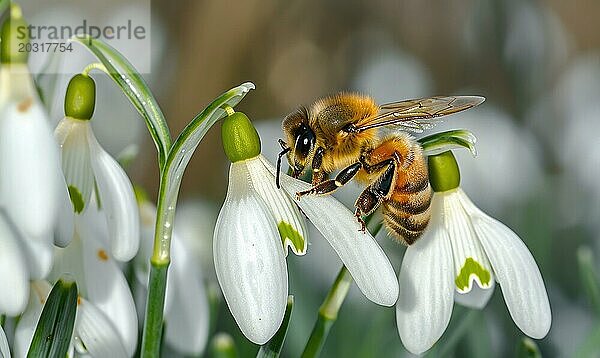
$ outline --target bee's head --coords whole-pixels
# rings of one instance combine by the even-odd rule
[[[283,150],[280,154],[278,162],[281,160],[281,156],[286,155],[290,166],[293,170],[293,176],[297,177],[303,172],[314,151],[316,143],[316,136],[314,132],[310,127],[308,121],[308,113],[306,108],[302,108],[297,111],[289,115],[283,120],[282,127],[286,137],[286,142],[280,141]]]

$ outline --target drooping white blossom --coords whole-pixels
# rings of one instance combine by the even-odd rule
[[[283,318],[288,293],[287,270],[285,260],[285,247],[299,254],[304,254],[306,250],[306,229],[303,224],[304,220],[296,204],[328,241],[350,272],[363,294],[372,301],[381,305],[392,306],[398,297],[398,285],[392,266],[383,251],[371,235],[360,231],[360,225],[352,213],[332,196],[307,196],[297,201],[292,199],[297,192],[307,189],[311,185],[285,175],[281,177],[282,189],[277,189],[275,182],[275,169],[261,154],[253,158],[232,163],[230,168],[228,193],[218,218],[213,242],[216,273],[227,303],[242,332],[254,343],[263,344],[275,334]]]
[[[110,247],[112,255],[119,261],[127,261],[133,258],[137,252],[139,245],[139,213],[132,185],[127,175],[117,162],[102,147],[98,142],[94,134],[89,120],[81,120],[69,117],[65,117],[58,125],[54,132],[61,149],[62,165],[71,199],[75,213],[81,214],[88,210],[94,199],[102,208],[110,233]]]
[[[551,313],[545,285],[535,260],[521,239],[505,225],[487,215],[475,206],[460,188],[434,193],[432,201],[432,219],[423,236],[406,250],[399,277],[400,294],[396,308],[398,330],[404,346],[412,353],[419,354],[431,348],[444,332],[449,323],[454,301],[473,308],[483,308],[493,293],[495,282],[499,284],[512,319],[522,332],[535,339],[543,338],[550,330]]]
[[[79,293],[76,318],[70,350],[77,356],[106,357],[131,357],[135,353],[138,337],[138,325],[135,307],[131,291],[120,267],[107,249],[109,232],[102,212],[96,209],[95,203],[92,199],[93,206],[82,215],[77,217],[74,238],[70,245],[63,249],[56,249],[53,269],[48,279],[55,280],[65,274],[70,274],[77,282]],[[14,350],[17,356],[24,356],[28,349],[47,296],[51,288],[47,281],[34,281],[31,285],[31,294],[27,308],[16,326]]]

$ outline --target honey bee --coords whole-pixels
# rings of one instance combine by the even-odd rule
[[[308,107],[303,107],[287,116],[282,123],[282,128],[287,140],[278,139],[283,151],[279,153],[277,164],[277,184],[279,188],[279,175],[282,157],[286,155],[294,177],[298,177],[309,165],[312,170],[312,186],[309,190],[297,193],[298,198],[305,195],[323,195],[330,194],[353,179],[367,186],[355,202],[355,215],[365,231],[365,224],[362,217],[370,214],[381,206],[386,228],[397,240],[406,245],[412,245],[425,230],[430,218],[430,204],[433,195],[428,176],[427,160],[420,145],[408,132],[422,132],[439,122],[439,118],[477,106],[486,99],[478,96],[440,96],[402,101],[379,105],[370,97],[357,94],[342,93],[319,99]],[[329,174],[340,169],[334,179],[327,179]]]

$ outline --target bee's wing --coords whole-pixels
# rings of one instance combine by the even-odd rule
[[[441,121],[440,117],[463,111],[478,105],[484,101],[485,97],[475,96],[436,96],[433,97],[409,100],[385,104],[380,106],[381,111],[377,116],[366,118],[358,122],[352,130],[359,132],[373,128],[392,125],[396,126],[400,129],[419,133],[434,126]]]

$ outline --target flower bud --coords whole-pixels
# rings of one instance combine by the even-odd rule
[[[454,189],[458,187],[460,183],[460,173],[458,165],[452,151],[446,151],[440,154],[429,156],[428,160],[429,180],[432,187],[435,192],[442,192]]]
[[[223,146],[225,153],[231,162],[237,162],[256,157],[261,153],[261,145],[259,136],[256,130],[246,115],[240,112],[235,112],[230,108],[228,108],[229,116],[224,119],[221,130]]]
[[[10,4],[10,16],[3,22],[0,32],[0,62],[4,64],[15,63],[27,64],[27,62],[29,51],[27,51],[26,45],[29,44],[29,37],[27,24],[22,17],[21,8],[15,4]]]
[[[95,83],[91,77],[81,74],[76,74],[70,81],[68,85],[65,97],[64,110],[67,117],[83,120],[89,120],[94,112],[96,96],[95,95]]]

